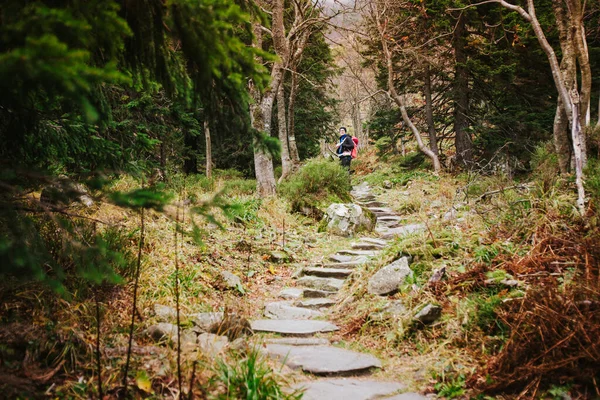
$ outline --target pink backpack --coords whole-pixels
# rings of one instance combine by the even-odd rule
[[[357,152],[359,140],[358,138],[353,136],[352,139],[355,145],[353,149],[352,150],[351,155],[352,159],[355,159],[357,156]]]

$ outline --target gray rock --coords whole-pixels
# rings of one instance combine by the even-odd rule
[[[170,322],[176,320],[176,309],[171,307],[159,304],[154,304],[154,310],[155,314],[158,320],[162,322]],[[182,316],[180,312],[180,319]]]
[[[300,300],[295,303],[296,306],[304,308],[317,309],[324,307],[329,307],[335,305],[336,303],[334,300],[326,298],[311,298],[313,299]]]
[[[264,313],[266,317],[273,319],[278,319],[282,320],[291,319],[309,319],[319,317],[323,315],[322,313],[318,311],[300,307],[293,306],[290,302],[273,302],[266,304]]]
[[[270,261],[276,263],[282,264],[283,263],[287,263],[293,261],[293,257],[285,251],[281,250],[274,250],[270,252],[269,256]]]
[[[442,308],[439,306],[431,304],[428,304],[415,315],[414,319],[424,324],[430,324],[434,322],[441,317]]]
[[[300,383],[295,385],[293,389],[305,389],[302,400],[370,400],[381,399],[385,396],[391,395],[406,387],[400,383],[360,380],[354,378],[342,379],[337,379],[326,379]]]
[[[353,242],[351,245],[352,250],[380,250],[384,248],[386,244],[384,243],[375,243],[371,241],[367,241],[363,239],[359,240],[361,241]]]
[[[429,283],[433,283],[441,281],[445,276],[446,274],[446,268],[445,266],[435,270],[432,275],[428,281]]]
[[[319,290],[329,291],[336,292],[341,289],[344,283],[344,280],[333,278],[323,278],[311,276],[305,276],[296,281],[301,285],[311,288]]]
[[[162,322],[157,324],[152,325],[146,329],[146,334],[156,341],[160,341],[171,340],[174,336],[176,339],[177,331],[177,326],[170,323],[166,323]]]
[[[401,300],[392,300],[379,312],[374,313],[370,315],[370,319],[374,321],[382,321],[399,318],[407,312],[407,310],[405,306]]]
[[[393,185],[394,184],[390,181],[388,180],[384,180],[386,181],[383,181],[382,186],[385,189],[392,189]]]
[[[333,203],[327,209],[324,221],[327,227],[327,231],[340,236],[350,236],[358,232],[365,231],[371,232],[375,226],[375,220],[373,214],[370,215],[357,204],[349,204]]]
[[[283,335],[302,336],[306,336],[321,332],[331,332],[340,329],[335,325],[327,321],[313,320],[256,320],[251,322],[252,329],[256,332],[269,332],[278,333]]]
[[[228,338],[225,336],[221,336],[210,333],[203,333],[197,337],[197,341],[198,345],[204,354],[206,354],[211,357],[215,357],[216,356],[223,351],[225,347],[228,343]]]
[[[304,289],[300,288],[286,288],[279,292],[278,297],[288,300],[293,300],[298,299],[302,297],[304,293]]]
[[[204,313],[199,313],[190,315],[191,320],[192,318],[192,323],[202,331],[207,332],[213,324],[221,322],[223,319],[224,314],[221,312],[206,312]]]
[[[307,346],[326,345],[330,345],[330,340],[323,338],[272,338],[264,340],[264,343],[271,344],[275,344],[295,346]]]
[[[88,207],[94,206],[94,202],[85,186],[79,183],[74,182],[67,178],[61,178],[51,185],[44,188],[40,195],[40,201],[48,205],[59,206],[68,206],[76,202]]]
[[[267,344],[264,350],[270,357],[283,361],[289,367],[293,369],[301,369],[305,372],[317,375],[335,375],[354,374],[368,371],[372,368],[381,368],[381,361],[372,355],[365,354],[330,346],[289,346],[274,344]]]
[[[306,267],[303,271],[304,275],[311,276],[323,277],[336,278],[345,278],[351,274],[352,270],[340,268],[334,268],[312,267]]]
[[[242,288],[242,283],[240,278],[234,274],[230,272],[225,270],[221,270],[220,275],[226,285],[227,289],[237,289]]]
[[[407,276],[412,276],[412,272],[409,266],[409,261],[407,257],[403,257],[399,259],[381,269],[369,279],[368,288],[369,293],[380,295],[387,295],[395,293],[399,290],[399,286],[403,283]]]
[[[397,214],[390,208],[386,207],[369,207],[368,209],[371,211],[376,214],[395,215]]]

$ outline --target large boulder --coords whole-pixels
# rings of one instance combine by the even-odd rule
[[[351,236],[360,232],[370,232],[374,229],[376,221],[376,217],[371,211],[356,204],[351,204],[333,203],[328,207],[322,223],[324,230],[340,236]]]
[[[393,294],[399,290],[400,285],[404,283],[407,276],[412,276],[412,272],[409,266],[409,261],[408,257],[402,257],[381,269],[370,278],[368,284],[368,289],[369,293],[379,295],[389,295]]]
[[[94,206],[94,202],[87,189],[84,185],[72,181],[65,177],[62,177],[43,189],[40,196],[40,201],[45,204],[50,206],[63,207],[69,206],[76,202],[88,207]]]

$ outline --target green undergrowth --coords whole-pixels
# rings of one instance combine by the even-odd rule
[[[350,195],[351,185],[349,176],[347,171],[336,162],[325,160],[314,159],[309,161],[303,166],[287,180],[278,186],[278,193],[289,201],[292,212],[298,212],[318,218],[322,215],[322,209],[335,202],[348,202],[351,200]]]

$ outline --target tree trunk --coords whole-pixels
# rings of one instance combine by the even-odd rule
[[[469,124],[468,117],[469,100],[468,95],[469,88],[468,83],[467,55],[465,50],[466,34],[466,22],[465,13],[461,13],[454,32],[452,44],[454,49],[455,61],[454,94],[454,126],[455,136],[456,158],[457,162],[462,165],[468,167],[472,165],[473,159],[473,147],[470,135],[468,131]]]
[[[287,115],[288,119],[288,136],[289,154],[293,164],[297,165],[300,161],[299,154],[296,141],[295,130],[295,118],[294,109],[297,92],[298,83],[297,79],[297,75],[294,67],[291,74],[290,91],[288,103],[288,111]]]
[[[251,121],[253,128],[270,136],[271,130],[271,122],[273,102],[273,97],[278,89],[281,77],[282,69],[280,61],[276,61],[273,65],[271,73],[271,86],[267,88],[262,96],[256,87],[251,83],[250,86],[250,91],[254,100],[250,107],[250,111]],[[265,151],[264,147],[258,142],[258,138],[254,138],[253,146],[254,156],[255,175],[257,182],[257,194],[261,197],[266,197],[276,194],[276,184],[274,174],[273,164],[271,155]],[[262,31],[258,25],[254,26],[255,44],[256,48],[262,48]]]
[[[582,217],[585,215],[585,192],[583,184],[583,170],[584,166],[582,149],[585,148],[585,140],[583,132],[579,123],[579,118],[577,118],[577,114],[579,114],[579,96],[577,91],[573,90],[571,94],[573,101],[572,100],[573,108],[573,122],[571,131],[573,144],[576,176],[576,184],[578,192],[577,206]]]
[[[211,141],[210,130],[208,120],[204,120],[204,132],[205,140],[206,154],[206,177],[211,180],[212,177],[212,146]]]
[[[286,117],[285,96],[283,84],[280,84],[277,94],[278,126],[278,135],[281,146],[282,175],[279,180],[280,183],[287,178],[292,171],[292,161],[290,157],[290,151],[288,141],[288,135],[286,121]]]
[[[558,160],[560,172],[563,173],[568,173],[570,168],[571,156],[571,144],[567,133],[568,131],[569,119],[562,104],[562,101],[559,97],[553,126],[553,141]]]
[[[361,113],[360,104],[358,101],[354,103],[352,111],[352,121],[354,133],[354,136],[358,138],[362,137],[362,126]]]
[[[424,85],[425,105],[426,119],[428,127],[429,141],[430,144],[429,147],[433,153],[437,156],[439,156],[439,152],[437,143],[437,139],[435,129],[433,111],[432,99],[431,86],[431,72],[429,63],[426,63],[424,77]]]

